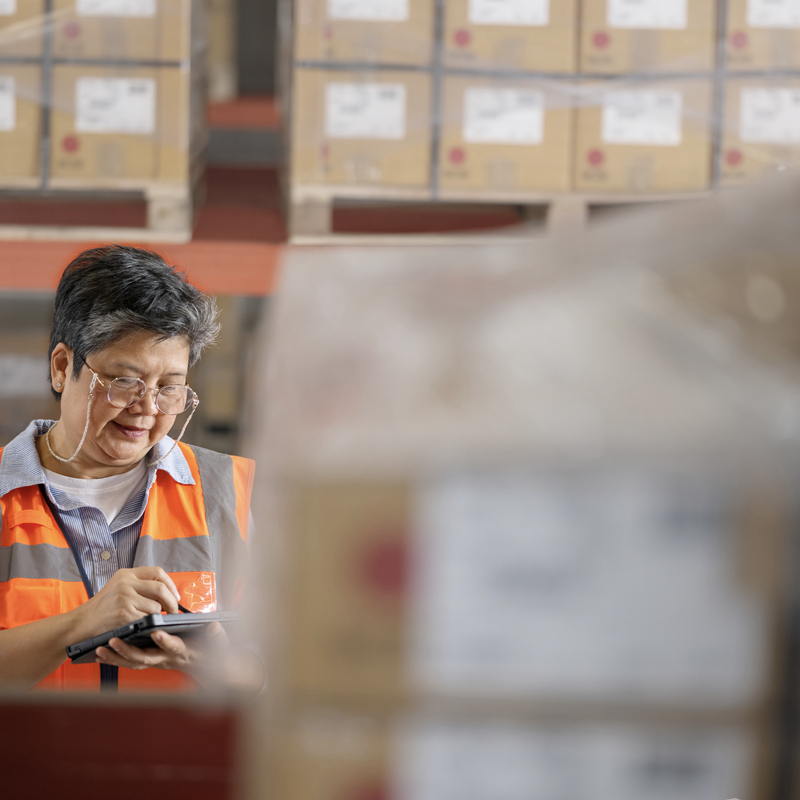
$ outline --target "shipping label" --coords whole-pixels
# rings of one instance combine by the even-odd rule
[[[16,127],[16,102],[15,81],[13,77],[5,76],[0,76],[0,131],[8,132],[13,131]]]
[[[381,22],[400,22],[409,20],[409,0],[328,0],[328,18],[334,20],[372,21]]]
[[[154,17],[156,13],[156,0],[77,0],[76,9],[79,16],[107,16],[130,17]]]
[[[747,9],[747,24],[754,28],[800,28],[800,0],[748,0]]]
[[[740,137],[742,141],[751,143],[800,144],[800,88],[742,88],[740,96]]]
[[[420,495],[416,515],[408,672],[422,691],[482,696],[522,696],[653,703],[720,704],[750,702],[765,688],[769,648],[765,604],[745,592],[732,591],[735,535],[731,521],[732,490],[696,475],[642,474],[621,468],[607,473],[565,475],[520,471],[452,474],[431,482]]]
[[[464,118],[462,134],[465,142],[506,144],[537,145],[542,143],[544,132],[544,97],[542,92],[528,89],[471,87],[464,91]]]
[[[649,29],[686,29],[688,24],[688,0],[608,0],[607,11],[607,24],[612,28]]]
[[[738,727],[685,727],[658,725],[564,723],[456,722],[433,719],[407,719],[399,728],[393,745],[395,766],[391,796],[399,800],[484,800],[491,797],[506,800],[641,800],[646,797],[661,800],[702,800],[745,796],[753,779],[755,744],[753,735]]]
[[[125,133],[147,135],[154,134],[156,127],[156,80],[147,78],[90,78],[86,77],[76,80],[76,131],[86,133]]]
[[[326,87],[325,110],[325,134],[330,139],[371,139],[400,140],[406,136],[406,86],[400,83],[351,83],[331,82]]]
[[[17,0],[0,0],[0,15],[12,15],[17,13]]]
[[[679,146],[682,140],[682,94],[675,90],[634,90],[609,92],[603,99],[601,140],[607,144],[634,144],[664,146]]]
[[[550,9],[550,0],[469,0],[468,9],[468,19],[471,24],[480,25],[537,26],[545,26],[549,25]]]

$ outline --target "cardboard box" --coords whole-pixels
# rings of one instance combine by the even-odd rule
[[[704,800],[711,797],[748,797],[760,800],[769,798],[770,771],[774,777],[775,764],[764,764],[763,737],[756,727],[729,725],[677,725],[657,718],[633,723],[590,720],[564,721],[422,714],[383,719],[356,713],[306,711],[282,725],[283,738],[273,744],[271,759],[262,757],[271,750],[261,745],[262,758],[252,764],[263,782],[252,796],[275,796],[291,800],[359,800],[390,797],[400,800],[460,799],[477,800],[502,797],[513,800],[555,796],[566,800],[639,800],[648,796],[666,800]]]
[[[774,617],[778,604],[787,521],[773,495],[688,470],[643,469],[640,465],[589,474],[542,472],[530,468],[444,474],[413,487],[401,481],[307,483],[296,488],[288,516],[286,590],[282,625],[287,639],[276,645],[275,687],[304,702],[363,702],[392,707],[422,697],[486,704],[514,701],[519,708],[540,709],[554,703],[607,708],[616,704],[707,712],[751,711],[771,701],[774,682]]]
[[[704,79],[665,81],[626,81],[586,84],[579,102],[574,163],[574,189],[586,192],[615,192],[648,193],[700,191],[710,187],[712,160],[712,82]]]
[[[203,4],[189,0],[53,0],[53,53],[56,58],[175,62],[189,59],[192,52],[192,16],[200,14]]]
[[[211,0],[208,15],[208,67],[209,99],[213,102],[224,102],[238,97],[237,40],[237,31],[236,5],[234,0]]]
[[[577,67],[578,21],[577,0],[511,0],[500,4],[491,0],[449,0],[445,5],[443,39],[443,58],[446,66],[488,69],[502,69],[560,73],[574,73]]]
[[[35,66],[0,63],[0,186],[35,186],[39,184],[41,174],[42,76],[41,67]]]
[[[53,71],[54,104],[51,114],[51,142],[50,185],[54,187],[135,188],[154,182],[186,183],[189,179],[196,134],[190,127],[191,118],[190,70],[178,67],[146,68],[124,67],[87,67],[72,65],[55,65]]]
[[[45,0],[0,0],[0,58],[19,57],[40,57],[42,53],[42,43],[43,39]]]
[[[651,72],[693,72],[713,69],[715,61],[716,31],[716,0],[587,0],[582,0],[580,59],[580,71],[585,73],[616,74]]]
[[[753,78],[728,78],[725,89],[725,104],[720,173],[722,185],[738,185],[751,179],[786,170],[800,165],[800,78],[795,77]]]
[[[393,65],[429,65],[432,61],[434,28],[434,0],[299,0],[294,4],[295,40],[295,59],[299,61],[356,62]]]
[[[329,184],[410,188],[426,188],[430,183],[431,131],[431,80],[429,75],[417,72],[381,71],[356,72],[297,69],[294,75],[291,145],[291,179],[293,185]]]
[[[567,83],[562,90],[550,81],[495,79],[483,77],[446,76],[444,82],[439,149],[439,189],[466,190],[477,194],[567,191],[570,187],[573,126],[572,97]]]
[[[785,69],[800,69],[800,9],[790,0],[727,0],[726,63],[728,69],[737,70]]]

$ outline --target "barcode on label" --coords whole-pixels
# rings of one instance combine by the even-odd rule
[[[641,90],[610,92],[605,96],[602,113],[602,142],[610,144],[639,144],[665,146],[677,146],[681,144],[682,136],[682,97],[680,91],[670,90],[651,91]]]
[[[545,26],[549,25],[550,0],[469,0],[468,9],[468,19],[471,24],[482,25],[538,26]]]
[[[473,87],[466,89],[464,96],[464,120],[462,133],[464,141],[472,143],[524,144],[541,144],[544,136],[544,97],[542,92],[526,89]]]
[[[327,85],[325,103],[325,129],[327,137],[337,139],[380,139],[397,140],[405,137],[406,121],[406,87],[402,84],[352,83],[333,82]]]
[[[147,135],[155,132],[156,122],[156,83],[154,79],[140,78],[136,79],[116,78],[80,78],[76,83],[76,130],[85,133],[127,133]]]
[[[351,20],[393,22],[405,21],[409,19],[409,0],[328,0],[328,18],[335,20]]]
[[[748,0],[747,9],[747,23],[750,27],[759,28],[800,28],[800,0]]]
[[[672,29],[686,29],[688,24],[688,0],[608,0],[607,13],[607,24],[613,28]]]
[[[800,89],[784,88],[742,88],[740,96],[740,138],[745,142],[757,143],[794,144],[800,143]]]
[[[77,0],[76,9],[79,16],[108,16],[131,17],[152,17],[156,15],[156,0]]]

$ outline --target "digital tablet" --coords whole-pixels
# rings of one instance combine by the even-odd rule
[[[204,613],[169,614],[152,614],[118,628],[67,647],[67,653],[73,664],[92,663],[96,661],[95,651],[97,647],[107,645],[112,638],[119,638],[127,643],[141,648],[156,647],[156,643],[151,639],[151,634],[157,631],[162,631],[185,638],[202,634],[211,623],[216,621],[225,624],[233,623],[238,615],[232,612],[210,612]]]

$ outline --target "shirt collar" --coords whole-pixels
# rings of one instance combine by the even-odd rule
[[[34,420],[4,448],[0,462],[0,497],[15,489],[47,483],[35,444],[36,437],[46,433],[56,422],[51,420]],[[171,449],[174,440],[166,435],[152,450],[147,457],[148,475],[148,490],[154,481],[157,470],[163,470],[178,483],[191,485],[195,484],[189,465],[181,449],[176,446],[157,466],[150,463],[164,455]]]

